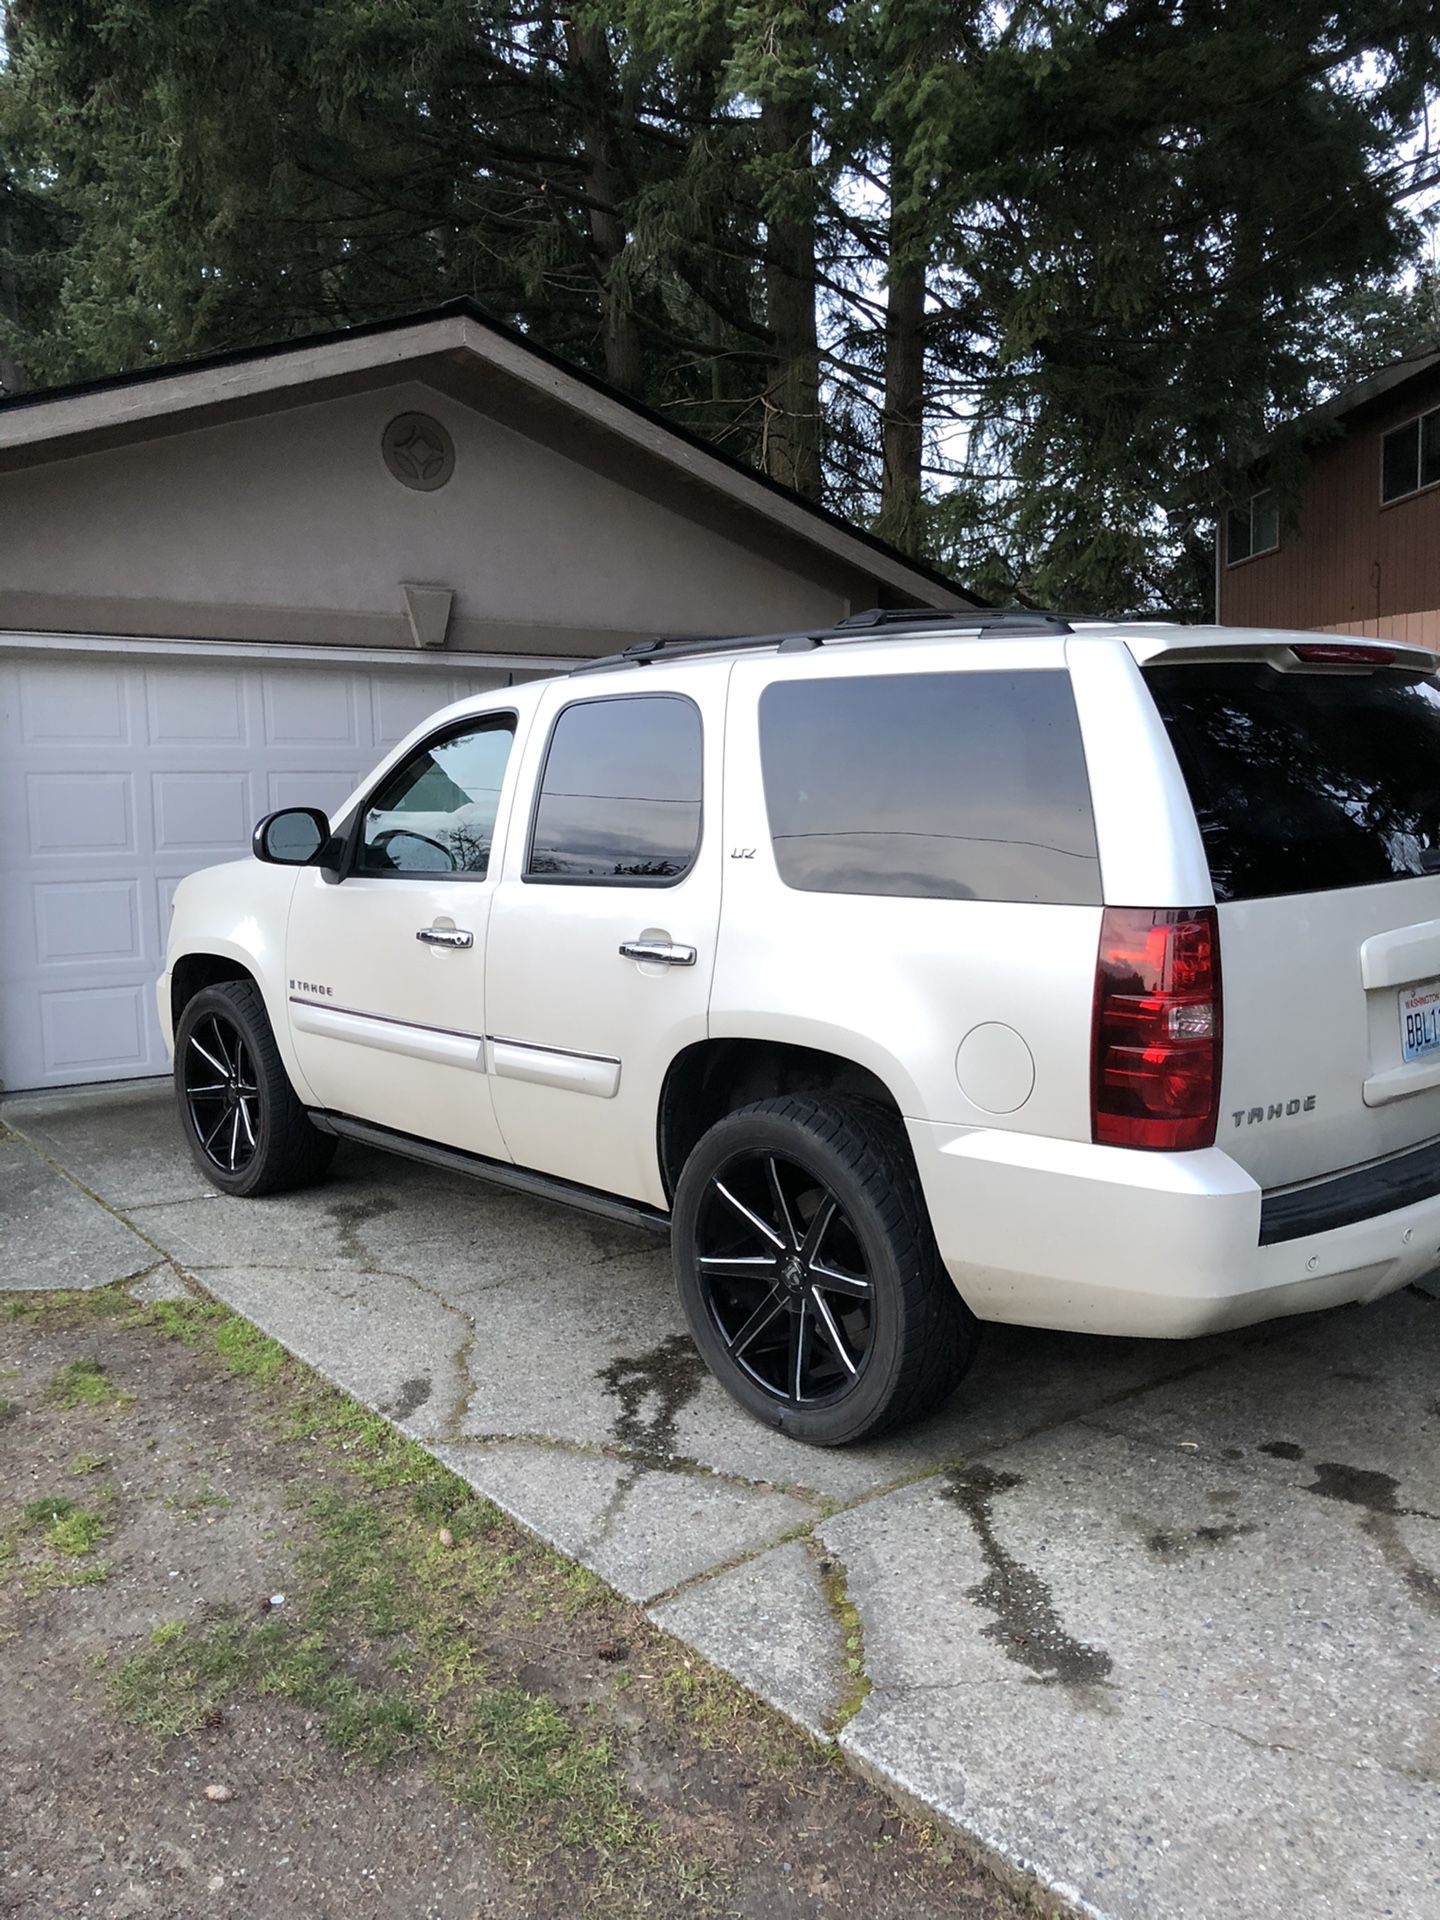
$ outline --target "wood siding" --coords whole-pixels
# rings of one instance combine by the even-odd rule
[[[1316,450],[1297,529],[1283,528],[1279,549],[1219,570],[1219,617],[1222,624],[1361,632],[1392,638],[1421,637],[1419,624],[1409,633],[1401,616],[1427,616],[1424,634],[1429,645],[1440,630],[1440,486],[1381,506],[1381,438],[1388,429],[1440,404],[1440,371],[1434,370],[1345,422],[1343,436]]]

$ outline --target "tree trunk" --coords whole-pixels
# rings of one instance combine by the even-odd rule
[[[921,490],[924,399],[925,263],[904,217],[892,211],[890,223],[890,257],[885,332],[885,386],[882,425],[881,508],[875,531],[908,555],[918,554],[921,542]]]
[[[774,350],[765,390],[764,465],[769,476],[815,500],[821,492],[819,366],[816,314],[816,222],[813,210],[796,211],[782,206],[767,218],[764,268],[767,315]],[[765,152],[806,170],[810,163],[812,104],[806,99],[781,99],[762,103],[759,132]],[[772,188],[783,198],[787,187]]]
[[[601,289],[604,358],[608,380],[624,391],[639,395],[645,379],[640,334],[624,280],[622,258],[629,238],[620,211],[624,196],[624,170],[621,162],[617,122],[613,107],[613,72],[604,27],[565,22],[567,60],[577,79],[589,233]]]

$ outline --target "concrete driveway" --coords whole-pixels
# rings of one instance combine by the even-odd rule
[[[479,1490],[649,1608],[654,1618],[901,1792],[919,1799],[1089,1913],[1129,1920],[1435,1918],[1440,1904],[1440,1303],[1429,1283],[1374,1306],[1184,1346],[991,1330],[972,1376],[941,1416],[892,1440],[841,1453],[809,1451],[741,1416],[701,1368],[684,1333],[663,1247],[614,1227],[401,1162],[343,1148],[327,1186],[295,1197],[243,1203],[216,1196],[190,1168],[165,1089],[154,1084],[10,1100],[0,1147],[0,1287],[88,1285],[177,1267],[432,1448]]]

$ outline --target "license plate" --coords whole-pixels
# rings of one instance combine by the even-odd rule
[[[1407,1063],[1423,1059],[1440,1051],[1440,979],[1430,979],[1401,989],[1398,998],[1403,1060]]]

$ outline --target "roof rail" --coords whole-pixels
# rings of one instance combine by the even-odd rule
[[[867,631],[900,635],[937,624],[971,633],[1070,634],[1074,628],[1060,615],[1024,607],[995,609],[924,609],[876,608],[848,616],[832,626],[760,635],[696,635],[658,636],[634,642],[620,652],[582,663],[571,669],[572,674],[644,666],[658,659],[675,660],[722,652],[771,648],[780,653],[807,651],[824,646],[827,642],[858,638]]]

